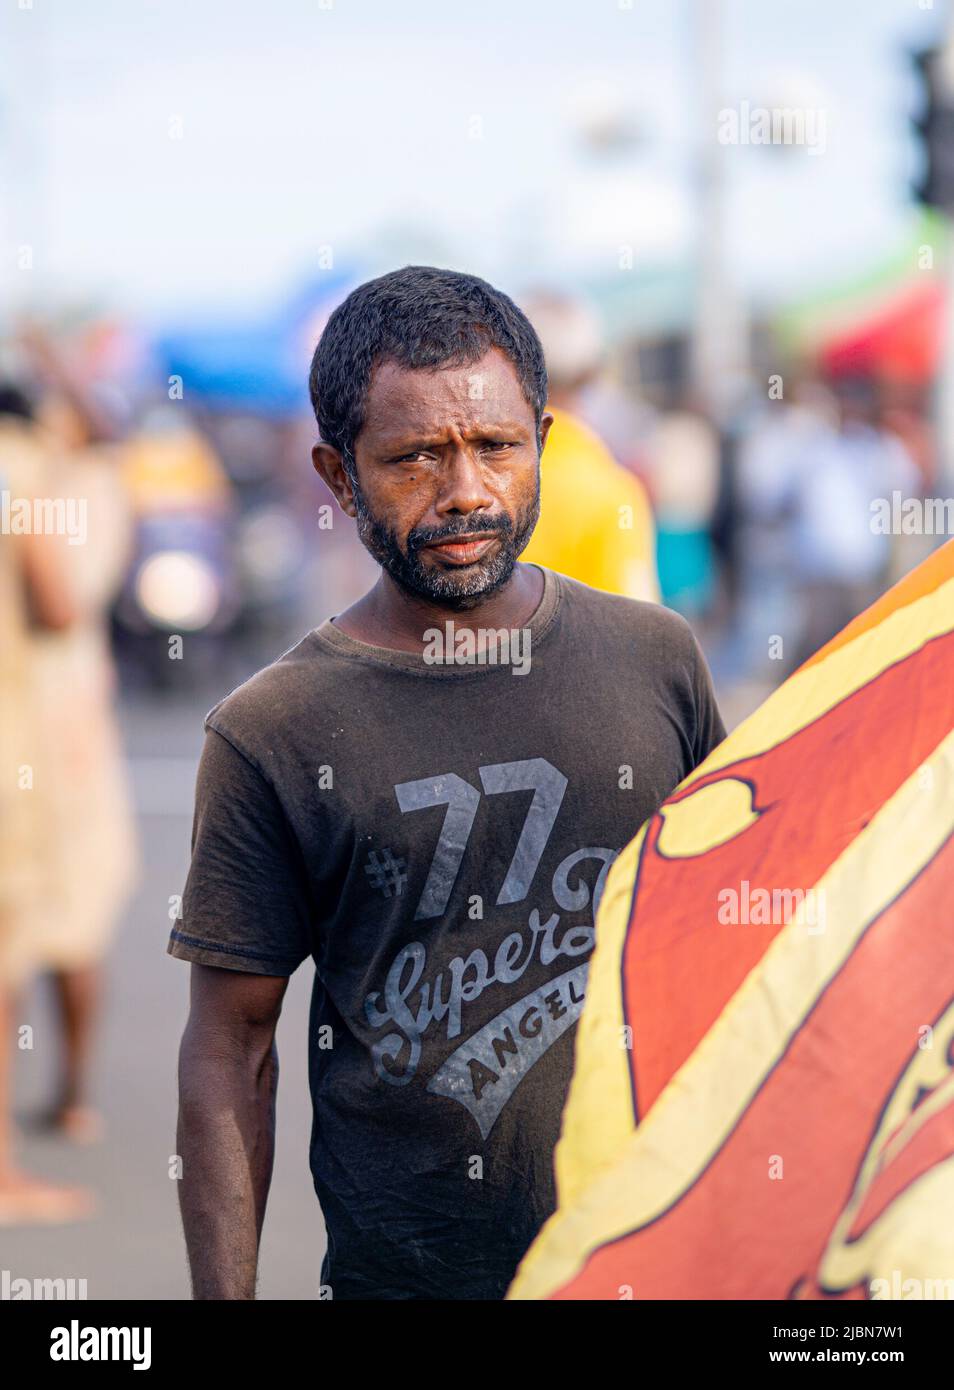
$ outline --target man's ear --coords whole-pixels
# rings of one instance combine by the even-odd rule
[[[340,452],[332,446],[319,441],[312,448],[312,459],[314,468],[323,479],[335,497],[341,510],[347,515],[354,518],[356,514],[352,481],[344,465]]]
[[[550,428],[553,422],[553,415],[545,412],[541,417],[540,428],[539,432],[540,438],[540,451],[542,454]]]

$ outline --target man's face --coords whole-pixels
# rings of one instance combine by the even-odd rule
[[[528,543],[539,514],[539,457],[534,416],[510,359],[495,348],[474,364],[426,370],[408,369],[388,360],[375,370],[367,396],[364,424],[355,442],[357,485],[338,500],[356,516],[360,538],[370,553],[405,591],[455,610],[476,606],[509,580],[518,557]],[[544,439],[551,419],[545,415],[540,429]]]

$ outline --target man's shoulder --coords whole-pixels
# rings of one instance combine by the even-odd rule
[[[561,574],[559,578],[563,596],[569,612],[575,620],[593,625],[595,630],[617,632],[621,637],[670,648],[684,654],[694,643],[691,627],[683,616],[659,603],[626,597],[590,587],[582,582]]]
[[[219,733],[254,761],[259,761],[263,748],[302,727],[314,728],[328,704],[329,695],[341,672],[333,654],[326,651],[313,632],[307,634],[275,660],[259,670],[213,706],[205,716],[205,727]]]

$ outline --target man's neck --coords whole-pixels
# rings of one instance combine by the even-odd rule
[[[369,644],[401,651],[422,652],[426,644],[425,631],[452,622],[456,629],[519,628],[527,624],[541,601],[543,593],[543,575],[536,566],[518,564],[506,585],[478,606],[460,611],[406,593],[383,571],[371,590],[334,620],[335,626],[354,639]]]

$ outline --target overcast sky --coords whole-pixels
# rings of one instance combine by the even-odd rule
[[[613,268],[622,244],[652,262],[678,256],[689,248],[695,225],[691,151],[699,120],[698,29],[689,0],[542,0],[98,0],[33,0],[32,10],[5,0],[0,27],[0,168],[8,185],[0,227],[4,283],[22,293],[15,248],[34,246],[33,288],[41,297],[95,295],[152,314],[208,306],[253,307],[306,273],[328,246],[336,262],[378,270],[396,259],[435,259],[513,282]],[[804,104],[825,111],[824,153],[737,148],[728,151],[731,262],[750,289],[793,292],[858,268],[901,236],[912,215],[902,198],[913,150],[906,119],[916,90],[900,50],[941,33],[947,6],[916,0],[724,0],[722,91],[726,105]],[[636,134],[627,149],[596,163],[581,151],[580,128],[602,112],[616,113]]]

